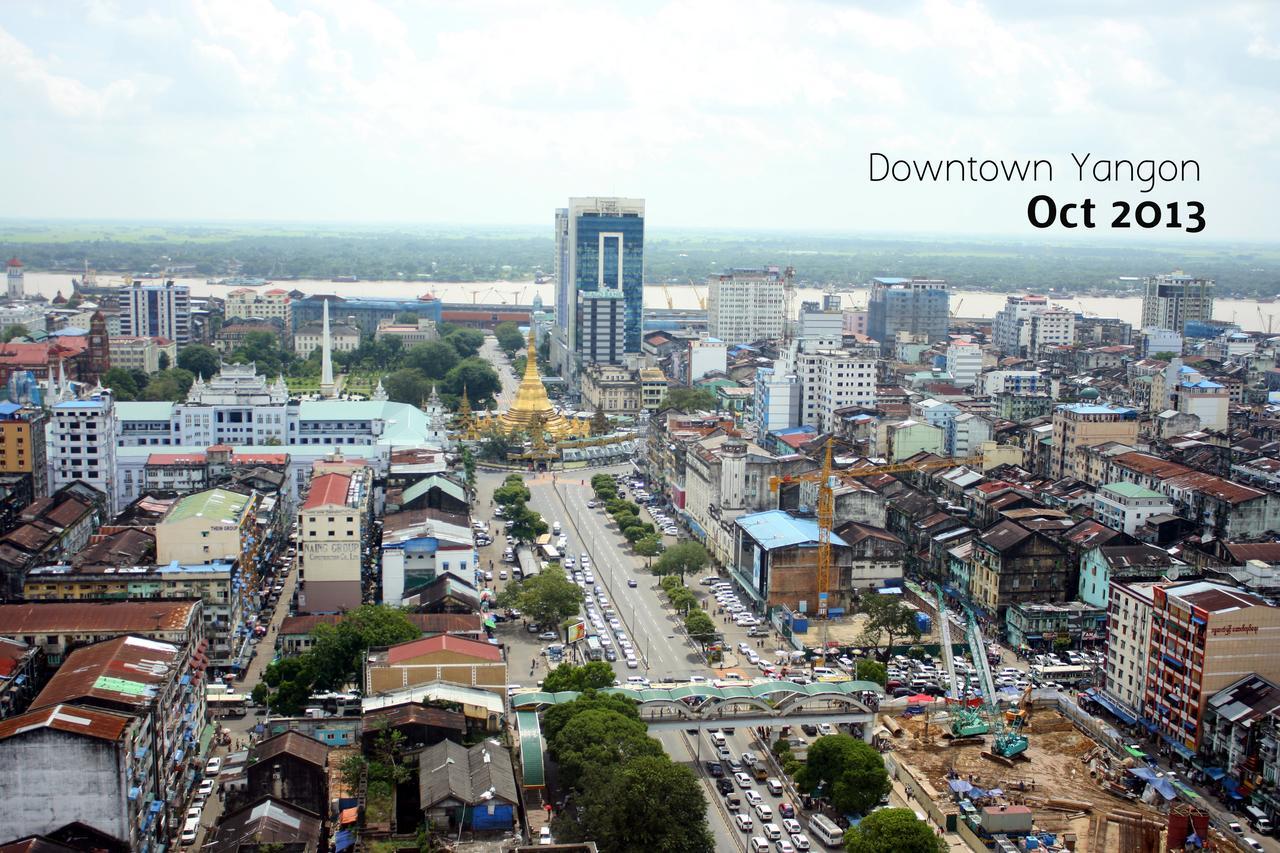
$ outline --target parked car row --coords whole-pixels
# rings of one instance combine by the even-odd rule
[[[701,583],[709,588],[720,608],[730,614],[735,624],[741,627],[753,627],[761,624],[748,607],[740,601],[731,583],[714,576],[702,579]]]

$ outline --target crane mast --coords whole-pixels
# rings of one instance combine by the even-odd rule
[[[827,631],[826,620],[828,616],[828,600],[832,560],[831,535],[834,522],[834,492],[832,486],[832,449],[830,440],[825,444],[823,470],[823,476],[819,484],[817,507],[817,515],[819,534],[817,560],[817,572],[818,616],[823,620],[822,635],[823,645],[825,653]]]

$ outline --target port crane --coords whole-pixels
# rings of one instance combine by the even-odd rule
[[[832,446],[836,439],[830,437],[824,445],[822,468],[818,471],[797,475],[769,478],[770,491],[777,491],[781,485],[808,482],[816,483],[818,487],[817,506],[818,541],[816,574],[817,616],[821,622],[821,643],[825,651],[828,631],[826,622],[831,585],[832,561],[831,538],[834,521],[834,489],[842,481],[885,474],[922,471],[972,464],[982,464],[983,456],[926,460],[918,462],[867,466],[834,471],[832,463]]]

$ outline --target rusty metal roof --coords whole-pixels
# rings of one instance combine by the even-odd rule
[[[181,650],[175,645],[133,636],[122,636],[72,651],[32,704],[37,707],[90,698],[111,703],[144,707],[150,704],[161,686],[178,676],[183,658]]]
[[[285,754],[293,756],[322,769],[326,766],[329,748],[324,744],[299,732],[290,730],[266,739],[252,748],[249,755],[248,764],[253,765]]]
[[[137,634],[182,630],[190,624],[193,611],[200,603],[193,600],[156,600],[114,601],[31,602],[0,605],[0,634],[11,636],[30,634],[67,632]]]
[[[37,729],[46,728],[82,735],[108,741],[119,741],[130,723],[130,717],[96,709],[60,704],[49,706],[0,721],[0,741]]]

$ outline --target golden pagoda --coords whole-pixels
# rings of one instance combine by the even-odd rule
[[[528,341],[526,368],[511,408],[496,419],[497,428],[507,434],[536,432],[539,441],[543,432],[548,433],[557,441],[579,433],[578,425],[567,419],[554,409],[548,397],[538,369],[534,330],[531,324]]]

